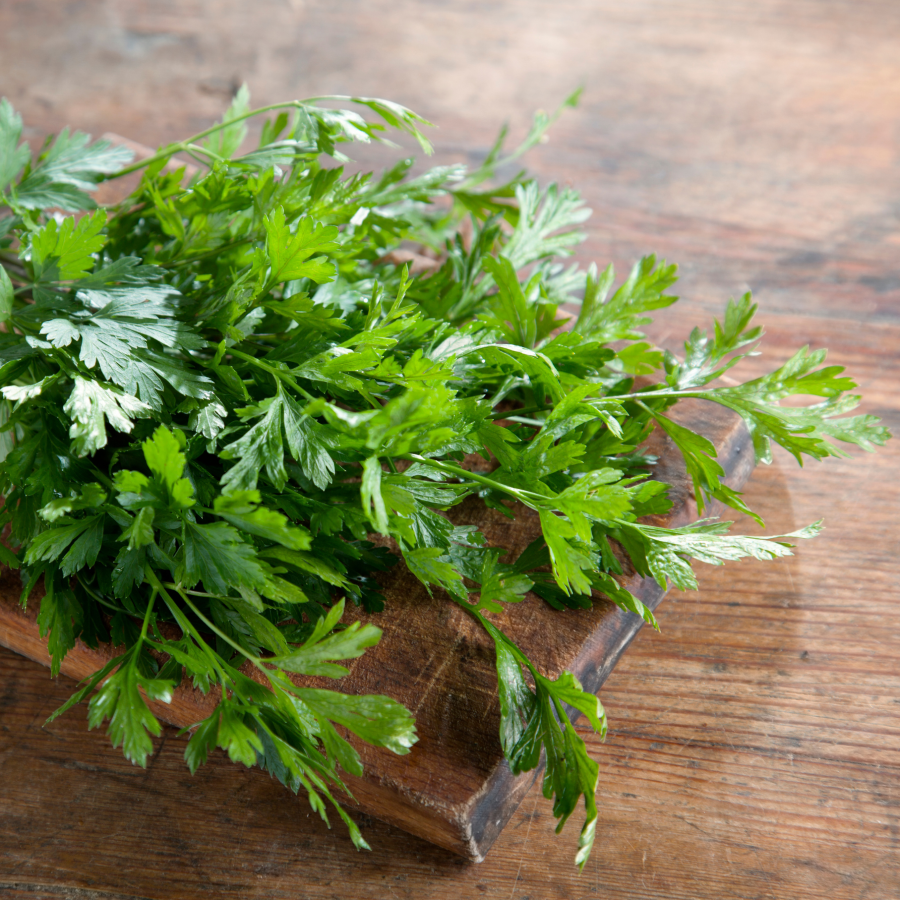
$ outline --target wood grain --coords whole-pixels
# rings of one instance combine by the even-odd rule
[[[521,136],[535,107],[551,108],[578,83],[585,84],[584,100],[527,159],[531,170],[582,189],[595,213],[578,259],[625,267],[649,249],[680,263],[682,303],[660,315],[652,336],[674,349],[694,324],[721,310],[727,296],[753,288],[767,332],[764,356],[748,363],[749,375],[773,367],[804,342],[831,348],[830,361],[847,366],[865,392],[864,410],[900,428],[900,282],[896,256],[900,240],[900,6],[890,0],[553,0],[439,3],[330,0],[180,0],[84,0],[76,4],[14,0],[0,5],[0,88],[26,116],[31,141],[68,123],[98,134],[111,130],[149,144],[182,137],[212,123],[235,83],[247,79],[259,103],[326,92],[362,92],[399,99],[438,122],[436,162],[478,161],[504,118]],[[897,534],[899,448],[893,443],[877,454],[798,468],[783,456],[753,474],[745,497],[777,533],[826,516],[827,531],[787,561],[700,569],[701,592],[670,595],[660,612],[661,633],[643,629],[602,689],[612,728],[605,745],[588,738],[602,771],[600,834],[591,860],[581,876],[572,867],[574,834],[554,835],[550,805],[534,786],[479,867],[384,824],[363,822],[373,853],[358,854],[275,784],[217,758],[192,780],[169,728],[147,772],[136,771],[77,715],[40,725],[69,692],[42,667],[0,650],[0,896],[21,898],[184,897],[296,898],[558,900],[599,896],[616,900],[895,900],[900,894],[900,549]]]

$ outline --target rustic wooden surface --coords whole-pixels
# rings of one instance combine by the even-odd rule
[[[670,596],[661,608],[662,633],[641,632],[600,694],[612,719],[608,741],[589,745],[601,765],[601,824],[593,857],[581,876],[571,866],[574,834],[554,838],[549,804],[534,787],[482,865],[475,866],[377,821],[364,824],[374,852],[360,855],[267,779],[218,760],[192,778],[183,767],[180,744],[168,730],[148,772],[133,769],[75,714],[40,727],[69,691],[38,666],[0,652],[0,897],[192,897],[329,898],[740,898],[893,900],[900,895],[900,649],[897,448],[798,468],[782,456],[753,475],[746,497],[777,532],[826,516],[828,530],[789,561],[701,569],[701,593]],[[110,130],[149,143],[199,130],[217,113],[233,83],[247,79],[258,102],[329,91],[370,93],[403,101],[439,123],[439,161],[480,158],[502,117],[521,135],[533,107],[550,107],[576,83],[586,84],[585,100],[528,160],[537,175],[569,181],[582,189],[596,212],[580,259],[614,260],[620,268],[649,249],[682,263],[684,303],[660,316],[653,336],[673,347],[698,317],[719,311],[728,295],[754,288],[768,333],[765,353],[747,371],[775,365],[802,343],[831,347],[831,360],[850,367],[866,395],[865,410],[900,426],[900,279],[897,262],[900,239],[900,8],[894,2],[671,0],[460,3],[238,2],[8,2],[0,5],[0,89],[23,111],[34,135],[71,123],[97,134]]]

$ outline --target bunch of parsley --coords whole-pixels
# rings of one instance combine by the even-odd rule
[[[651,527],[640,520],[671,505],[640,446],[652,427],[662,428],[682,451],[701,510],[711,497],[749,513],[739,495],[724,485],[713,445],[666,415],[679,398],[703,398],[737,411],[750,427],[758,460],[767,461],[773,440],[798,457],[841,455],[835,440],[870,448],[889,436],[872,416],[844,417],[858,402],[840,368],[823,366],[825,352],[802,349],[774,373],[734,387],[715,384],[759,339],[749,295],[732,303],[711,335],[695,329],[681,359],[652,347],[639,331],[649,312],[670,305],[676,267],[645,257],[614,291],[614,272],[566,266],[589,212],[572,190],[517,177],[497,187],[495,173],[539,140],[552,118],[539,114],[523,146],[504,156],[502,136],[477,172],[443,166],[412,178],[407,157],[380,175],[344,173],[342,143],[381,140],[386,126],[408,134],[430,151],[419,116],[393,103],[365,98],[318,98],[251,110],[243,88],[220,124],[132,165],[128,150],[64,130],[33,159],[9,102],[0,103],[0,486],[9,538],[0,558],[23,571],[22,603],[42,581],[39,620],[56,671],[78,637],[90,645],[109,640],[121,650],[59,712],[88,697],[90,726],[107,721],[110,738],[134,762],[144,766],[160,727],[144,699],[166,702],[183,677],[220,698],[212,716],[194,726],[184,757],[193,772],[218,745],[235,761],[263,767],[296,792],[302,786],[323,818],[344,771],[361,775],[360,757],[334,726],[401,754],[416,741],[412,715],[390,698],[297,687],[285,673],[338,677],[347,671],[333,661],[358,657],[381,637],[374,625],[340,625],[346,599],[371,611],[383,608],[376,575],[400,560],[426,585],[473,615],[495,642],[502,719],[500,740],[514,774],[546,764],[543,786],[562,825],[583,798],[586,814],[576,861],[585,864],[595,834],[598,769],[566,713],[566,704],[583,712],[601,735],[607,726],[601,704],[569,672],[550,680],[486,615],[534,591],[554,607],[586,607],[596,590],[655,625],[651,612],[621,585],[614,546],[622,547],[639,574],[683,588],[697,587],[689,562],[785,556],[789,537],[810,537],[817,527],[770,539],[730,535],[727,524],[707,520],[682,528]],[[443,513],[470,495],[511,516],[515,500],[539,514],[542,534],[517,560]],[[89,194],[101,181],[139,171],[140,186],[120,204],[98,209]],[[411,246],[435,262],[417,275],[396,264],[394,251]],[[267,113],[258,148],[240,156],[249,117]],[[557,310],[565,302],[581,305],[569,328]],[[778,404],[794,394],[819,398],[805,408]],[[334,803],[358,847],[366,843],[343,809]],[[349,102],[379,119],[318,104]],[[194,158],[194,174],[171,162],[176,153]],[[469,454],[481,454],[495,468],[466,466]],[[396,554],[368,540],[376,532],[389,538]],[[261,684],[238,671],[248,661],[259,670]]]

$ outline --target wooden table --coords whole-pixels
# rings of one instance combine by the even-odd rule
[[[71,683],[52,683],[46,669],[0,651],[0,897],[40,898],[411,898],[615,898],[892,900],[900,895],[900,640],[897,470],[900,442],[875,455],[798,467],[783,456],[755,473],[745,496],[777,533],[825,516],[828,530],[786,562],[700,567],[701,592],[671,595],[660,608],[661,633],[642,632],[601,692],[612,723],[608,741],[589,745],[601,768],[601,826],[592,859],[581,876],[571,866],[575,830],[555,839],[550,805],[534,787],[483,864],[476,866],[373,820],[362,823],[374,852],[361,855],[264,775],[216,759],[192,778],[181,761],[182,742],[167,730],[147,771],[134,769],[74,712],[43,729],[44,718],[69,694]],[[520,135],[534,107],[551,107],[577,83],[586,84],[584,101],[528,159],[533,172],[579,186],[596,212],[580,260],[614,260],[621,269],[649,249],[682,263],[681,304],[660,316],[652,335],[673,348],[695,321],[720,311],[728,295],[754,289],[768,333],[765,353],[746,368],[761,373],[804,342],[831,348],[831,360],[847,366],[865,391],[865,409],[900,427],[900,6],[892,2],[796,2],[506,0],[492,4],[317,0],[123,2],[30,0],[0,4],[0,90],[22,111],[35,137],[68,123],[98,134],[109,129],[149,144],[194,132],[213,120],[234,83],[247,79],[259,103],[323,92],[359,92],[398,99],[438,122],[438,161],[478,160],[504,117]]]

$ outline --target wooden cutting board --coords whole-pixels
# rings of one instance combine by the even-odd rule
[[[533,783],[536,772],[514,777],[509,771],[498,740],[499,710],[492,642],[463,610],[438,593],[432,598],[402,564],[381,579],[387,603],[384,613],[369,615],[350,608],[343,621],[358,619],[375,623],[385,632],[380,643],[349,665],[349,674],[338,681],[292,676],[298,684],[332,687],[351,694],[376,693],[392,696],[415,714],[419,742],[404,757],[354,741],[366,767],[364,777],[344,777],[355,798],[345,803],[477,862],[481,861]],[[524,601],[490,617],[521,647],[544,673],[554,677],[565,669],[574,672],[588,691],[597,692],[642,624],[640,617],[623,611],[598,594],[591,610],[555,611],[531,593]],[[755,465],[752,445],[742,419],[714,404],[688,400],[675,407],[671,417],[707,436],[715,444],[730,487],[741,488]],[[5,568],[0,575],[0,644],[48,666],[49,657],[36,625],[39,597],[33,594],[25,611],[18,604],[21,587],[18,573]],[[490,542],[519,553],[540,533],[536,513],[521,507],[513,521],[473,500],[456,508],[455,520],[478,525]],[[664,517],[652,517],[653,524],[683,525],[698,517],[681,457],[669,438],[656,431],[649,440],[649,450],[659,457],[655,476],[671,485],[672,510]],[[216,698],[199,693],[186,678],[169,705],[150,704],[158,718],[181,728],[195,723],[210,714]],[[107,644],[93,651],[79,641],[62,663],[62,674],[80,680],[101,667],[114,651]],[[624,584],[651,609],[660,604],[665,592],[653,581],[630,574]]]

